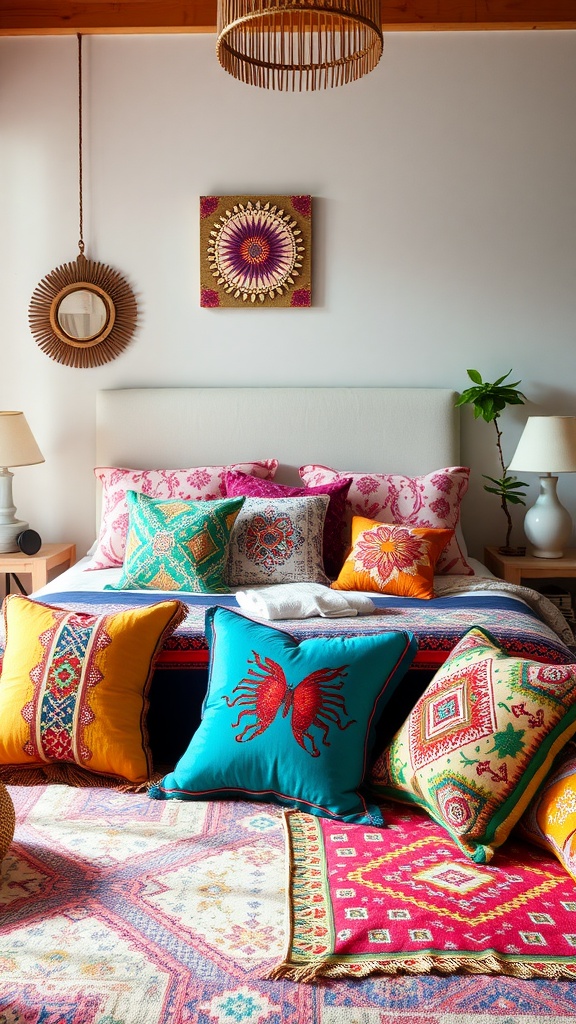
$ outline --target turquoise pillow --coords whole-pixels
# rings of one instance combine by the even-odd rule
[[[310,638],[299,642],[284,632],[222,607],[207,609],[205,630],[210,648],[209,680],[202,721],[174,770],[149,792],[156,799],[186,799],[239,798],[277,802],[319,815],[379,826],[385,824],[379,807],[366,801],[360,790],[374,744],[376,725],[385,707],[414,658],[417,645],[412,633],[397,630],[371,636]]]
[[[126,491],[126,498],[129,514],[128,529],[122,576],[116,586],[109,585],[104,589],[151,589],[169,591],[212,593],[229,592],[225,579],[231,529],[245,498],[205,501],[187,501],[180,499],[155,499],[134,491]]]

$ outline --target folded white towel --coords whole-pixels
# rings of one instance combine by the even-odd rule
[[[236,591],[235,596],[240,607],[260,617],[272,620],[283,619],[298,619],[318,616],[331,618],[373,614],[376,606],[369,597],[356,593],[335,591],[323,584],[302,582],[280,584],[267,587]]]

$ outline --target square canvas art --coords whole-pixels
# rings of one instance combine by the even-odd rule
[[[311,306],[311,228],[312,206],[311,196],[237,196],[200,196],[201,306],[208,308],[231,307],[286,307],[299,308]]]

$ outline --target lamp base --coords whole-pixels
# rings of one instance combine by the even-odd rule
[[[532,552],[534,556],[546,558],[562,558],[572,532],[572,521],[568,512],[559,501],[557,494],[557,476],[548,475],[540,477],[540,493],[534,505],[527,511],[524,521],[524,531],[533,548]]]
[[[13,475],[7,467],[0,467],[0,553],[11,553],[19,550],[17,539],[21,533],[29,528],[27,523],[16,519],[14,514],[16,510],[12,497],[12,483]]]
[[[29,524],[23,521],[16,520],[9,524],[0,524],[0,553],[10,553],[19,551],[18,537],[25,531],[29,529]]]

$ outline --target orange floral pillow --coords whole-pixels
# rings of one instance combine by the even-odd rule
[[[522,816],[517,830],[522,837],[543,847],[554,854],[572,877],[576,879],[576,743],[571,740],[557,758],[550,773]]]
[[[434,597],[433,582],[436,563],[453,534],[453,530],[412,527],[387,524],[374,520],[356,516],[352,519],[352,548],[337,579],[331,586],[337,590],[373,591],[398,596],[428,599]]]

